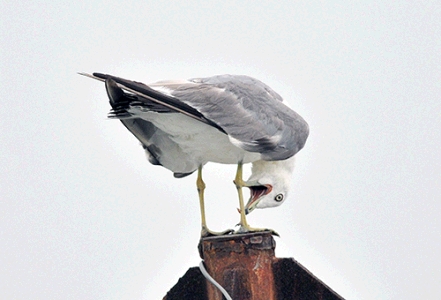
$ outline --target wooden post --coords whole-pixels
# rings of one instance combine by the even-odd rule
[[[270,231],[256,233],[229,235],[217,237],[210,237],[202,239],[200,244],[201,254],[208,272],[220,285],[224,287],[233,299],[250,300],[271,300],[275,299],[274,280],[272,269],[272,263],[275,257],[274,251],[275,247],[275,242]],[[208,283],[207,286],[207,295],[209,300],[222,300],[222,294],[216,287]]]

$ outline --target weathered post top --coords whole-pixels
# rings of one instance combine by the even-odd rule
[[[205,259],[204,255],[207,255],[216,253],[220,255],[231,252],[239,253],[246,252],[252,254],[256,254],[264,251],[273,256],[276,244],[271,232],[269,231],[264,231],[260,232],[248,233],[231,235],[215,236],[201,238],[199,245],[198,244],[199,253],[202,259]]]

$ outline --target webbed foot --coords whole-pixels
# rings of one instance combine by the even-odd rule
[[[224,231],[220,232],[217,232],[209,230],[206,226],[202,226],[201,235],[202,238],[213,236],[219,236],[226,235],[234,233],[234,230],[232,229],[228,229]]]

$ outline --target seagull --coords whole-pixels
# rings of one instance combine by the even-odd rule
[[[257,208],[266,208],[279,206],[286,200],[291,184],[291,179],[294,167],[294,155],[304,147],[310,130],[306,121],[283,101],[282,97],[261,81],[245,75],[220,75],[204,78],[195,78],[187,80],[169,80],[146,84],[100,73],[80,74],[104,82],[111,108],[108,118],[119,119],[128,130],[140,141],[150,163],[162,166],[172,171],[175,178],[182,178],[197,171],[196,183],[200,204],[202,229],[201,233],[202,237],[230,233],[234,231],[215,232],[208,229],[205,216],[204,196],[205,184],[202,178],[202,168],[206,163],[237,164],[237,171],[234,181],[239,197],[240,226],[236,233],[241,233],[268,230],[250,227],[245,216]],[[247,181],[242,180],[242,172],[244,163],[252,163],[251,175]],[[245,206],[243,198],[242,187],[250,188],[250,198]]]

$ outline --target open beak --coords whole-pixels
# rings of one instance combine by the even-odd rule
[[[245,214],[248,214],[255,209],[257,205],[262,197],[268,194],[272,191],[272,186],[268,184],[266,185],[262,185],[256,182],[252,182],[254,183],[246,183],[245,186],[249,188],[251,193],[251,194],[250,198],[245,207]]]

